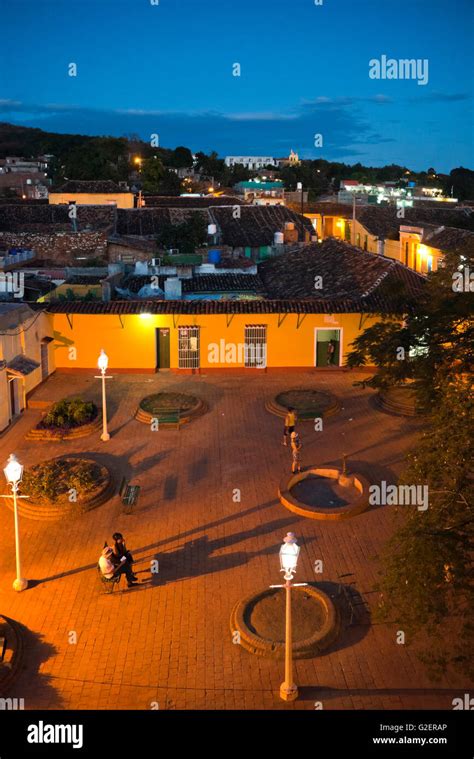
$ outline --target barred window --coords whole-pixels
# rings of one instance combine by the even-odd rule
[[[265,368],[267,364],[267,325],[245,325],[245,367],[250,368]]]
[[[178,327],[178,367],[182,369],[192,369],[200,367],[200,328],[195,326]]]

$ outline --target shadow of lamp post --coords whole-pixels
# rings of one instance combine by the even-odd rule
[[[3,498],[9,498],[13,497],[14,505],[15,541],[16,559],[16,578],[13,583],[13,587],[15,591],[22,591],[28,587],[28,580],[22,578],[19,528],[18,509],[18,504],[17,502],[19,498],[29,498],[25,495],[19,496],[18,493],[19,485],[22,479],[24,467],[20,463],[14,454],[10,454],[6,467],[5,466],[4,472],[7,482],[11,489],[13,495],[2,495]]]

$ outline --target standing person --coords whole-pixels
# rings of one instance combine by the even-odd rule
[[[293,431],[291,434],[292,465],[292,472],[293,474],[301,472],[301,468],[299,456],[302,446],[301,441],[297,432]]]
[[[287,447],[288,439],[295,430],[295,426],[297,419],[297,415],[293,407],[288,407],[287,415],[286,413],[285,417],[284,426],[283,445]]]
[[[334,363],[335,347],[335,342],[332,338],[328,343],[327,352],[327,365],[331,365]]]
[[[127,586],[130,587],[137,585],[136,580],[129,563],[124,556],[118,566],[115,565],[112,558],[113,556],[113,549],[108,546],[103,548],[99,561],[99,566],[102,573],[105,578],[110,579],[115,575],[126,574]]]

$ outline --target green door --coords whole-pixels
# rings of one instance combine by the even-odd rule
[[[157,356],[156,369],[170,369],[170,328],[161,328],[156,330],[156,348]]]
[[[338,329],[333,330],[327,329],[318,329],[316,333],[316,367],[335,366],[340,366],[340,330]],[[330,342],[334,348],[334,351],[329,351]]]

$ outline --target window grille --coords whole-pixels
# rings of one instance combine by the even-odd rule
[[[194,369],[200,367],[200,328],[195,326],[178,327],[178,367],[181,369]]]
[[[250,368],[265,368],[267,364],[267,325],[245,325],[245,367]]]

